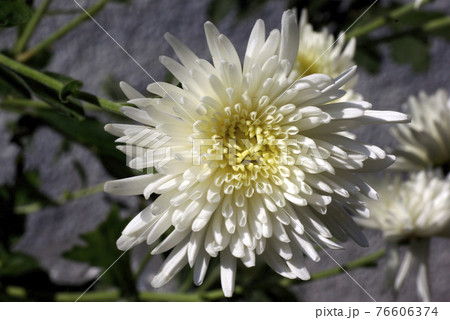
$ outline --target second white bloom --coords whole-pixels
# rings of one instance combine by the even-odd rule
[[[401,287],[411,267],[417,262],[418,267],[417,280],[417,290],[422,300],[429,301],[430,295],[428,281],[428,254],[430,238],[438,236],[450,237],[450,174],[445,178],[438,172],[431,172],[421,171],[411,175],[410,179],[403,181],[401,176],[397,175],[392,178],[387,178],[377,185],[380,193],[380,200],[376,201],[369,200],[367,204],[371,212],[370,219],[356,219],[361,226],[382,231],[387,243],[387,249],[386,284],[391,285],[396,291]],[[408,248],[401,265],[399,261],[399,252],[398,245],[407,244]]]

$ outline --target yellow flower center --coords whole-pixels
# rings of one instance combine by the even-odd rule
[[[286,142],[289,136],[278,123],[283,119],[283,115],[273,106],[268,106],[254,110],[249,109],[239,103],[231,107],[226,107],[223,114],[217,115],[208,121],[208,132],[203,131],[204,136],[209,134],[210,138],[206,152],[208,156],[206,160],[212,166],[224,169],[228,177],[227,181],[239,189],[242,185],[249,186],[255,180],[268,178],[272,175],[279,173],[281,167],[291,159]]]

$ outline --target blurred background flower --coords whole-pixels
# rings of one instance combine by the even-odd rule
[[[402,170],[421,170],[429,168],[442,167],[445,172],[450,172],[450,101],[447,93],[443,88],[433,94],[429,95],[421,91],[418,96],[410,96],[407,102],[404,106],[405,111],[410,113],[412,118],[411,124],[404,126],[397,126],[391,129],[393,136],[398,140],[399,144],[393,153],[398,157],[392,168]]]
[[[450,175],[443,177],[440,171],[432,172],[421,171],[413,174],[405,182],[400,175],[384,178],[375,185],[379,191],[380,197],[378,201],[368,200],[367,205],[371,213],[370,219],[355,218],[360,225],[367,228],[381,230],[387,242],[387,256],[385,281],[393,286],[394,290],[398,291],[402,285],[411,267],[417,264],[417,290],[421,300],[430,301],[430,291],[428,282],[429,248],[430,237],[450,237]],[[408,246],[401,265],[399,265],[399,248],[402,244]]]
[[[308,21],[308,12],[305,8],[301,13],[299,28],[299,51],[294,65],[294,69],[291,75],[294,79],[316,73],[323,73],[335,78],[346,70],[355,65],[354,58],[356,45],[356,41],[353,37],[347,42],[344,32],[340,32],[337,38],[326,29],[328,28],[323,28],[320,32],[314,30],[312,25]],[[346,95],[340,98],[340,101],[361,100],[362,96],[353,92],[352,88],[354,87],[357,81],[356,75],[344,85],[343,89],[347,91]]]

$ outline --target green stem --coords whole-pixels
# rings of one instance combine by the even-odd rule
[[[385,249],[381,249],[377,251],[357,259],[342,266],[347,271],[353,269],[372,265],[380,258],[385,255]],[[311,280],[316,280],[328,277],[339,274],[344,272],[341,267],[337,267],[322,271],[316,273],[311,276]]]
[[[44,85],[54,90],[59,91],[63,89],[64,85],[57,80],[34,69],[29,67],[2,54],[0,54],[0,64],[2,64],[8,68],[24,76]]]
[[[36,27],[39,23],[43,15],[46,11],[52,0],[43,0],[40,6],[36,10],[32,16],[27,23],[16,43],[13,49],[14,56],[19,55],[24,49],[26,47],[31,36]]]
[[[337,267],[322,271],[316,273],[311,275],[311,280],[316,280],[325,278],[339,274],[352,269],[373,265],[375,262],[385,254],[385,249],[381,249],[375,252],[374,252],[345,264],[341,267]],[[296,280],[286,279],[280,280],[280,286],[284,287],[288,287],[296,282]]]
[[[77,300],[82,294],[83,296],[77,301],[84,302],[111,302],[118,301],[121,293],[117,290],[112,290],[110,291],[96,291],[88,292],[84,294],[81,292],[60,292],[55,295],[55,300],[59,302],[73,302]]]
[[[0,103],[0,107],[8,111],[14,112],[19,114],[30,111],[30,109],[51,109],[51,106],[46,103],[42,101],[29,99],[18,99],[12,98],[14,99],[5,99]],[[87,102],[85,106],[84,104],[84,109],[94,110],[98,110],[98,106]],[[114,103],[114,111],[120,107]]]
[[[138,297],[139,301],[164,302],[193,302],[212,301],[221,299],[224,297],[221,289],[213,290],[203,294],[191,293],[180,293],[158,292],[139,292]],[[120,300],[120,291],[115,289],[114,290],[104,291],[91,291],[84,294],[81,292],[57,292],[54,299],[59,302],[73,302],[77,300],[81,302],[111,302]],[[16,298],[23,299],[26,297],[26,289],[21,287],[13,287],[11,286],[6,288],[9,295]],[[244,291],[241,287],[235,287],[235,293],[239,294]],[[78,299],[82,294],[82,298]]]
[[[199,295],[205,300],[210,301],[220,300],[219,299],[224,299],[224,295],[222,289],[215,289],[217,290],[212,290]],[[234,294],[237,295],[241,294],[244,291],[242,287],[238,286],[236,286],[234,290]]]
[[[104,187],[104,183],[101,183],[94,186],[83,189],[78,190],[70,193],[66,193],[60,196],[58,201],[60,205],[68,201],[73,200],[79,199],[85,197],[96,194],[97,193],[102,192]]]
[[[21,63],[2,54],[0,54],[0,64],[2,64],[8,68],[18,73],[43,85],[49,88],[59,92],[64,88],[64,84],[61,82],[45,74],[27,66]],[[104,99],[83,91],[75,90],[71,93],[74,97],[96,106],[116,113],[120,113],[121,105],[117,103]]]
[[[64,204],[69,201],[79,199],[85,197],[90,196],[103,191],[103,183],[90,187],[83,189],[78,190],[71,193],[67,192],[61,195],[56,202],[60,205]],[[17,206],[14,211],[19,214],[30,214],[40,210],[44,207],[41,202],[34,202],[28,204]]]
[[[225,298],[224,297],[222,289],[217,289],[202,293],[173,293],[151,292],[143,292],[139,293],[139,297],[140,301],[164,301],[183,302],[181,301],[190,302],[213,301]],[[244,291],[240,286],[236,286],[234,292],[236,294],[240,294]]]
[[[166,301],[179,302],[199,302],[203,301],[198,295],[194,294],[181,294],[177,293],[155,292],[139,292],[139,301],[166,302]],[[81,302],[104,301],[118,301],[120,296],[119,291],[115,290],[113,291],[94,291],[85,293],[78,301]],[[65,293],[59,293],[55,296],[57,301],[66,302],[72,302],[77,300],[82,294],[81,292],[67,292]]]
[[[87,14],[83,12],[61,28],[29,50],[18,55],[17,60],[21,62],[24,62],[28,60],[40,51],[48,47],[61,38],[81,23],[89,18],[89,15],[92,16],[101,11],[105,5],[109,0],[101,0],[86,10]]]
[[[19,299],[25,299],[26,297],[26,292],[25,288],[17,286],[7,286],[5,289],[6,293],[10,296]]]
[[[420,34],[424,34],[436,31],[442,29],[450,27],[450,16],[445,16],[447,17],[438,18],[434,20],[428,22],[420,27],[416,27],[403,30],[384,36],[376,38],[367,39],[360,44],[366,44],[369,46],[373,46],[380,43],[384,43],[394,41],[405,36],[410,35],[416,36]]]
[[[25,108],[30,107],[40,109],[46,109],[51,107],[46,103],[41,101],[28,99],[4,99],[1,103],[1,107],[5,108],[6,109],[13,110],[19,107],[20,108]]]
[[[110,101],[83,91],[77,90],[73,91],[73,96],[90,104],[93,105],[112,111],[119,114],[123,114],[120,111],[121,105],[115,102]]]
[[[440,18],[430,21],[424,25],[423,24],[422,30],[426,32],[436,31],[436,30],[445,28],[446,27],[450,27],[450,16],[448,16]]]
[[[48,10],[46,13],[47,16],[62,15],[70,15],[77,14],[79,13],[79,9],[66,9],[68,10],[60,9],[54,9],[52,10]]]
[[[366,24],[360,27],[354,29],[346,34],[347,39],[353,38],[357,38],[365,35],[387,24],[388,22],[393,21],[414,10],[414,3],[410,3],[400,7],[394,10],[387,15],[381,16]],[[424,0],[423,4],[425,4],[433,0]]]
[[[205,301],[201,297],[194,293],[191,294],[187,293],[174,293],[154,292],[139,292],[139,300],[142,301],[163,302],[167,301],[176,302],[200,302]]]

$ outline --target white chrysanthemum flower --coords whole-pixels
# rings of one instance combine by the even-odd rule
[[[346,70],[355,65],[353,58],[356,46],[356,41],[353,37],[345,45],[345,38],[341,32],[337,39],[324,28],[320,32],[314,31],[313,26],[308,21],[307,9],[303,9],[301,15],[299,27],[299,51],[293,69],[291,76],[296,78],[318,73],[326,74],[334,78],[337,77]],[[339,100],[341,101],[362,100],[362,96],[352,90],[357,81],[357,77],[354,77],[342,87],[348,93]]]
[[[404,182],[399,175],[383,180],[377,187],[381,198],[377,201],[368,200],[367,205],[371,214],[369,219],[356,219],[359,224],[368,228],[381,230],[388,244],[386,278],[386,282],[396,290],[400,288],[410,268],[414,263],[418,263],[417,287],[419,295],[425,302],[430,300],[427,271],[428,249],[429,238],[435,236],[450,237],[450,174],[444,180],[440,174],[431,172],[421,171],[413,174],[410,179]],[[409,247],[400,267],[399,260],[398,244],[408,243]]]
[[[441,89],[434,94],[429,96],[424,92],[420,92],[418,97],[410,96],[404,107],[411,115],[412,119],[411,124],[402,126],[393,127],[391,131],[394,136],[400,143],[394,153],[398,157],[393,169],[410,170],[418,170],[441,166],[448,169],[450,165],[450,100],[445,90]]]
[[[126,144],[120,147],[131,159],[129,166],[139,170],[154,167],[159,172],[105,183],[105,191],[120,195],[143,195],[147,198],[153,193],[162,194],[129,223],[117,243],[120,249],[125,250],[144,241],[153,245],[166,231],[171,232],[151,253],[156,254],[172,249],[161,269],[152,282],[153,287],[161,287],[187,264],[194,268],[194,284],[202,284],[211,257],[220,256],[221,283],[225,296],[231,296],[234,289],[237,259],[247,267],[254,267],[257,254],[271,267],[284,277],[308,279],[309,274],[305,267],[304,254],[316,262],[320,259],[313,244],[335,248],[341,248],[330,239],[346,240],[347,234],[362,246],[368,244],[349,214],[368,215],[359,193],[375,199],[376,192],[354,173],[379,170],[391,164],[394,159],[378,147],[358,142],[345,131],[365,125],[407,121],[407,116],[398,112],[372,111],[370,103],[362,101],[330,103],[346,94],[340,88],[352,78],[355,67],[335,79],[325,74],[310,75],[292,83],[288,79],[298,51],[298,28],[294,12],[288,10],[283,14],[281,31],[273,30],[266,39],[264,22],[258,19],[251,33],[243,64],[231,42],[208,21],[204,26],[213,65],[197,56],[172,35],[165,35],[182,64],[163,56],[161,61],[181,83],[181,87],[162,82],[150,84],[147,89],[162,98],[145,98],[125,83],[120,85],[135,107],[123,107],[123,113],[143,125],[110,124],[105,127],[108,132],[120,137],[117,141]]]

